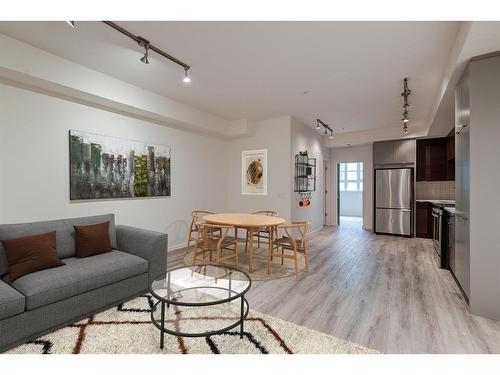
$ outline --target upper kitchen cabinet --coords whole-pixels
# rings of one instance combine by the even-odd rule
[[[447,180],[454,181],[455,179],[455,129],[453,128],[449,135],[447,137]]]
[[[450,160],[451,152],[455,150],[450,150],[448,144],[449,144],[448,137],[443,138],[438,138],[417,140],[417,164],[416,181],[441,181],[454,180],[454,156]]]
[[[373,161],[375,167],[379,167],[395,165],[406,165],[415,163],[415,139],[408,139],[406,140],[399,140],[391,141],[375,142],[373,146]]]

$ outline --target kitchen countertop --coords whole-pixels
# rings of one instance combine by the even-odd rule
[[[455,214],[455,207],[445,207],[444,210],[447,211],[452,214]]]
[[[454,205],[455,205],[456,201],[454,200],[437,200],[421,199],[417,199],[416,202],[428,202],[433,204]]]

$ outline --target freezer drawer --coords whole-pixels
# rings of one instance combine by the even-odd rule
[[[380,233],[407,235],[411,234],[411,209],[382,209],[376,208],[376,217],[375,232]]]
[[[412,180],[411,169],[407,168],[403,168],[401,169],[390,169],[376,170],[376,198],[375,202],[376,208],[403,208],[407,209],[411,208],[412,186]]]

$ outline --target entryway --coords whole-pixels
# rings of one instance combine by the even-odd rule
[[[337,172],[338,182],[337,186],[338,208],[338,225],[346,224],[362,228],[363,222],[363,162],[348,162],[337,164]]]

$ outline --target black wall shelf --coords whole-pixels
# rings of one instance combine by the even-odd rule
[[[310,158],[304,155],[295,155],[295,164],[294,187],[294,192],[311,192],[316,190],[316,158]]]

